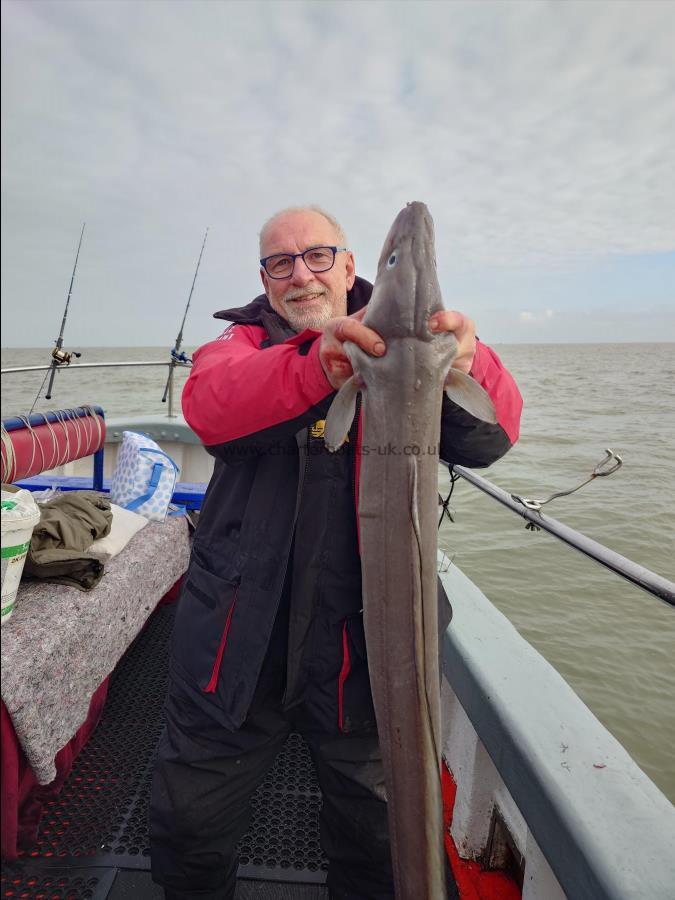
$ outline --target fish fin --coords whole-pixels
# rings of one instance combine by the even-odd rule
[[[446,394],[452,401],[470,413],[475,417],[491,424],[497,424],[496,410],[490,397],[477,381],[470,376],[455,368],[451,368],[448,373],[445,384]]]
[[[340,388],[332,403],[326,416],[324,432],[324,441],[329,451],[334,452],[338,450],[345,441],[353,421],[356,409],[356,401],[359,390],[355,376],[351,376]]]

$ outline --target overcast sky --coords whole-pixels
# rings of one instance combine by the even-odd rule
[[[245,302],[260,292],[256,233],[269,214],[290,204],[319,203],[343,223],[361,275],[372,279],[383,239],[398,210],[411,199],[426,202],[435,218],[439,272],[446,306],[469,313],[489,342],[675,340],[675,4],[670,2],[225,2],[7,0],[2,6],[2,346],[48,346],[58,334],[82,222],[87,222],[66,332],[66,345],[171,345],[178,331],[206,227],[210,229],[185,332],[186,345],[202,344],[220,332],[211,312]]]

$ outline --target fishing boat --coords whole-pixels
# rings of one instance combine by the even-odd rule
[[[189,555],[189,523],[183,516],[145,527],[110,564],[109,575],[82,603],[80,592],[54,584],[22,585],[11,621],[3,627],[3,844],[2,897],[69,898],[155,898],[163,894],[150,878],[147,809],[153,756],[161,726],[161,711],[167,676],[168,646],[176,600]],[[675,808],[567,684],[448,557],[439,550],[439,575],[455,614],[443,641],[443,790],[450,897],[597,900],[670,900],[675,894]],[[80,407],[3,420],[3,481],[35,491],[52,488],[108,490],[124,430],[151,435],[182,469],[172,500],[198,516],[212,460],[174,407],[172,378],[177,366],[190,364],[173,356],[168,361],[168,415],[106,419],[102,407]],[[237,898],[326,898],[326,863],[318,839],[319,791],[307,750],[298,734],[292,736],[254,799],[254,819],[241,845]],[[513,496],[459,465],[453,472],[536,527],[543,529],[664,602],[675,605],[675,585],[543,514],[539,505]],[[2,371],[17,378],[31,366]]]

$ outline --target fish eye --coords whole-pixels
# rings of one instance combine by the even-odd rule
[[[389,269],[393,268],[396,264],[397,260],[397,251],[393,251],[388,259],[386,264]]]

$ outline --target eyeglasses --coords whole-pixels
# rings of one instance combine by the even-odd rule
[[[309,270],[314,273],[328,271],[333,267],[336,253],[341,252],[348,252],[348,248],[332,246],[319,246],[306,249],[303,253],[291,254],[276,254],[260,259],[260,264],[265,270],[269,277],[273,279],[283,279],[288,278],[292,275],[296,259],[301,257]]]

